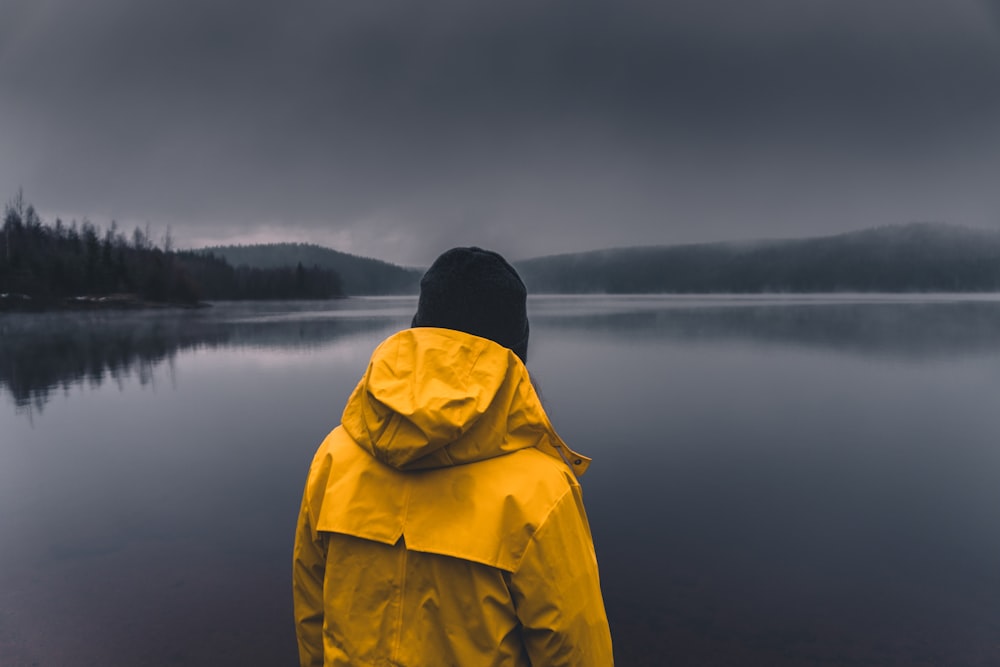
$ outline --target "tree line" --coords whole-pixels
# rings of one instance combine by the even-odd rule
[[[313,244],[297,243],[272,243],[268,244],[218,246],[201,249],[200,252],[211,253],[225,259],[234,266],[244,265],[259,268],[295,267],[299,263],[308,266],[318,266],[336,271],[340,277],[344,292],[353,295],[386,295],[417,294],[423,270],[400,266],[376,259],[354,255]]]
[[[175,250],[169,229],[158,243],[152,239],[149,229],[137,227],[127,236],[113,220],[106,230],[88,220],[65,223],[58,217],[51,224],[43,221],[32,204],[25,202],[21,191],[5,205],[0,240],[0,292],[8,303],[15,299],[41,306],[60,303],[73,298],[128,294],[148,302],[190,304],[205,300],[295,299],[325,299],[343,296],[338,272],[325,268],[298,266],[275,269],[235,267],[215,255]]]

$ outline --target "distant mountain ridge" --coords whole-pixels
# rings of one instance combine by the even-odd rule
[[[362,257],[313,244],[295,243],[275,243],[269,244],[216,246],[197,249],[198,253],[210,253],[223,258],[231,265],[265,269],[297,266],[300,262],[306,269],[314,266],[335,271],[339,275],[341,287],[348,296],[375,295],[413,294],[418,292],[422,270],[400,266],[377,259]]]
[[[933,223],[914,223],[881,227],[823,237],[622,248],[538,257],[514,263],[531,293],[602,293],[917,292],[971,292],[1000,291],[1000,232]]]
[[[768,293],[851,292],[977,292],[1000,291],[1000,232],[938,223],[909,223],[818,237],[617,248],[538,257],[513,262],[531,293]],[[281,243],[261,245],[212,247],[199,250],[220,256],[233,265],[260,268],[294,267],[299,263],[337,271],[346,295],[417,294],[423,269],[399,266],[376,259],[361,257],[312,244]]]

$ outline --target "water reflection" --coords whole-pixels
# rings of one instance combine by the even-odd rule
[[[550,326],[565,332],[585,331],[588,338],[599,335],[607,339],[619,339],[622,330],[628,330],[630,339],[659,339],[675,342],[722,343],[742,342],[772,346],[817,348],[851,354],[912,360],[949,358],[1000,351],[1000,300],[994,295],[979,297],[924,297],[855,295],[811,297],[602,297],[586,299],[542,297],[534,301],[534,313]]]
[[[180,352],[201,348],[261,348],[306,349],[320,347],[401,322],[413,312],[412,298],[392,299],[356,299],[348,301],[269,304],[219,304],[210,310],[178,311],[24,314],[0,314],[0,386],[8,391],[17,407],[41,410],[54,392],[83,384],[99,387],[108,380],[120,384],[127,378],[136,378],[143,387],[153,380],[155,367],[172,363]]]
[[[856,296],[815,298],[733,297],[538,297],[531,300],[531,315],[537,326],[549,327],[559,334],[582,332],[589,338],[600,336],[617,339],[624,328],[632,339],[661,339],[679,342],[745,342],[768,345],[817,347],[853,354],[914,359],[941,358],[1000,351],[1000,302],[992,299],[921,298]],[[306,349],[329,344],[353,335],[363,335],[391,324],[404,327],[415,305],[411,297],[395,299],[357,299],[341,302],[277,304],[221,304],[208,311],[173,311],[146,313],[8,314],[0,317],[0,387],[7,388],[16,406],[41,409],[53,391],[82,383],[96,385],[135,376],[144,386],[152,379],[154,367],[173,360],[180,351],[204,347],[261,347]]]

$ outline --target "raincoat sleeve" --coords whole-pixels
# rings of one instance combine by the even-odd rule
[[[522,626],[522,637],[532,665],[587,667],[607,667],[613,665],[611,637],[600,587],[596,557],[579,487],[575,486],[566,493],[532,537],[517,569],[511,576],[511,588],[519,620]]]
[[[297,526],[293,557],[293,598],[297,640],[301,667],[322,667],[324,662],[323,657],[323,592],[326,556],[324,540],[313,528],[306,499],[304,497]]]

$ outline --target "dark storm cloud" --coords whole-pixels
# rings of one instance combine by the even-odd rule
[[[981,225],[1000,222],[1000,202],[990,181],[1000,168],[1000,52],[995,3],[975,0],[643,2],[439,0],[435,2],[117,0],[13,2],[0,9],[0,183],[19,184],[45,209],[173,225],[182,241],[237,236],[311,238],[402,261],[427,262],[442,246],[478,242],[520,256],[588,247],[822,232],[924,218]]]

